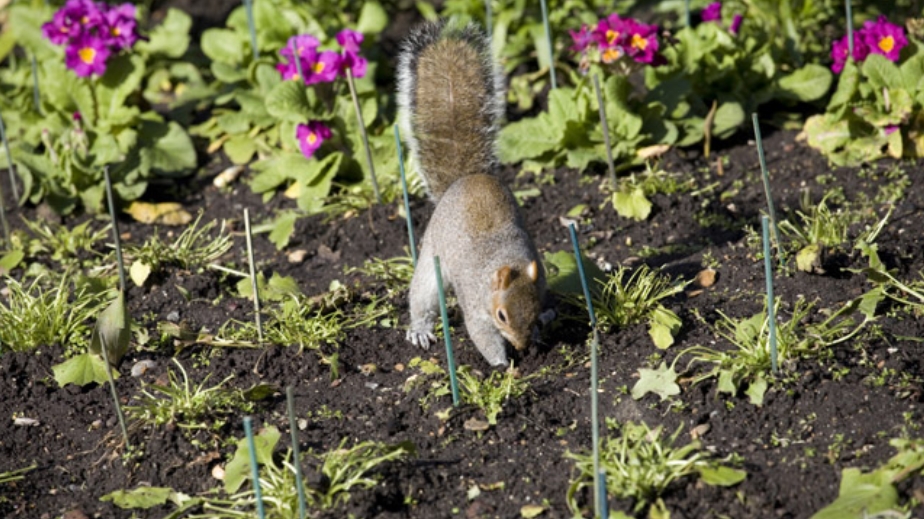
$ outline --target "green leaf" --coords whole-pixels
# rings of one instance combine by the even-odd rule
[[[668,367],[666,362],[662,362],[657,369],[639,368],[639,379],[633,387],[631,391],[632,398],[637,400],[649,393],[654,393],[660,396],[662,401],[670,397],[680,393],[680,388],[676,381],[678,376],[672,367]]]
[[[870,54],[862,64],[862,73],[868,79],[870,86],[876,89],[885,88],[900,88],[904,85],[903,77],[899,69],[894,63],[884,56],[877,54]]]
[[[330,154],[320,161],[309,161],[314,167],[310,169],[306,168],[305,175],[312,175],[307,183],[301,182],[297,203],[298,207],[309,214],[313,214],[321,210],[330,192],[333,180],[339,168],[340,163],[343,157],[342,153],[338,152]],[[312,169],[318,170],[312,174]]]
[[[129,123],[141,112],[135,107],[126,105],[129,96],[140,90],[145,71],[145,63],[142,56],[133,53],[131,54],[121,54],[113,57],[107,62],[106,73],[98,80],[96,92],[98,104],[100,124],[104,120],[108,120],[110,126]]]
[[[117,366],[122,358],[128,351],[131,336],[130,319],[123,292],[119,291],[118,295],[106,309],[100,315],[91,337],[89,349],[91,353],[102,356],[104,347],[111,366]]]
[[[718,465],[714,466],[700,466],[698,469],[701,479],[704,483],[715,486],[721,486],[726,487],[736,485],[744,480],[747,476],[746,471]]]
[[[500,131],[498,139],[498,150],[501,161],[505,163],[515,163],[526,159],[538,157],[559,147],[560,136],[554,133],[546,117],[526,118],[509,124]]]
[[[139,40],[135,46],[135,50],[148,55],[159,55],[170,58],[179,58],[183,56],[188,48],[190,41],[189,35],[192,24],[191,17],[179,9],[169,8],[163,21],[150,31],[147,40]]]
[[[680,330],[682,323],[681,319],[672,311],[666,308],[662,305],[659,305],[651,312],[649,324],[650,326],[649,333],[655,345],[660,349],[666,349],[672,345],[674,341],[674,337]]]
[[[307,96],[307,88],[299,81],[283,81],[274,87],[266,97],[266,109],[269,114],[278,119],[298,123],[304,123],[312,116],[313,112]]]
[[[651,202],[646,197],[644,190],[641,186],[636,186],[630,191],[616,191],[612,196],[612,203],[618,214],[623,217],[633,219],[637,221],[643,221],[649,216],[652,206]]]
[[[173,120],[168,123],[146,122],[142,127],[141,135],[148,139],[154,138],[150,145],[141,150],[143,156],[150,161],[151,168],[155,173],[166,176],[176,176],[185,174],[196,167],[196,152],[190,137],[182,127]]]
[[[728,101],[720,104],[713,119],[712,136],[722,139],[729,137],[745,122],[745,113],[741,103],[734,101]]]
[[[832,112],[836,109],[849,103],[857,92],[859,84],[859,71],[856,65],[851,61],[846,63],[840,75],[836,89],[827,107],[827,112]]]
[[[730,369],[720,369],[717,384],[717,393],[726,393],[734,396],[737,392],[737,388],[734,371]]]
[[[847,468],[842,471],[842,478],[839,490],[839,496],[835,501],[813,515],[810,519],[842,519],[867,517],[897,507],[899,498],[898,493],[885,471],[875,471],[869,474],[864,474],[857,468]]]
[[[201,40],[201,46],[203,53],[213,61],[222,63],[228,65],[242,65],[245,59],[245,50],[249,52],[249,42],[246,41],[234,31],[229,29],[215,28],[204,30]]]
[[[377,0],[363,2],[357,22],[356,31],[366,34],[377,34],[383,31],[386,27],[389,19],[386,11]]]
[[[15,249],[8,252],[1,257],[0,258],[0,275],[7,275],[21,263],[25,256],[24,250]]]
[[[849,121],[844,119],[836,119],[829,114],[814,115],[805,121],[804,131],[807,136],[807,141],[809,145],[827,155],[831,154],[842,148],[850,142],[852,138]]]
[[[919,90],[919,86],[924,78],[924,53],[919,52],[903,63],[900,67],[900,71],[902,75],[904,88],[909,92],[915,92]]]
[[[752,404],[758,407],[762,406],[765,394],[768,387],[768,382],[764,377],[759,375],[755,380],[751,381],[746,392]]]
[[[106,502],[110,502],[122,509],[148,509],[160,505],[166,504],[170,498],[175,492],[172,488],[166,487],[139,487],[132,490],[117,490],[101,497],[100,500]]]
[[[243,482],[251,476],[250,457],[250,449],[246,437],[239,440],[235,454],[225,468],[225,474],[224,487],[226,492],[230,494],[237,492]],[[273,426],[267,426],[254,436],[255,452],[258,464],[273,464],[272,453],[281,436],[278,429]]]
[[[246,135],[234,135],[225,142],[222,147],[223,151],[227,154],[229,159],[235,164],[243,165],[249,163],[251,159],[257,150],[254,140]]]
[[[52,366],[53,373],[55,381],[62,387],[68,384],[74,384],[80,386],[84,386],[91,383],[103,384],[108,380],[105,363],[102,358],[89,353],[85,353],[73,357],[62,363]],[[112,374],[114,379],[118,378],[118,373],[113,369]]]
[[[577,262],[573,253],[563,250],[553,253],[545,252],[544,261],[546,268],[550,271],[548,275],[548,286],[551,291],[558,294],[572,294],[583,295],[583,290],[577,266]],[[598,267],[594,261],[582,255],[582,262],[587,281],[592,291],[606,278],[605,273]]]
[[[832,73],[828,68],[818,64],[809,64],[779,79],[778,87],[791,99],[804,102],[810,102],[821,98],[827,93],[833,80]]]

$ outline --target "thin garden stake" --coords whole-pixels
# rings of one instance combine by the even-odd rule
[[[377,204],[381,204],[382,201],[376,177],[374,165],[371,151],[359,101],[357,94],[351,69],[347,66],[346,71],[346,76],[358,122],[360,133],[365,151],[366,160],[370,175],[370,178]]]
[[[1,225],[4,239],[4,244],[10,244],[10,233],[8,223],[7,224],[5,205],[2,187],[0,187],[0,227]],[[0,135],[5,146],[5,151],[7,156],[11,179],[12,181],[13,175],[12,169],[13,165],[12,160],[8,144],[6,138],[2,117],[0,117]]]
[[[598,76],[595,72],[592,78],[599,109],[599,113],[606,151],[609,176],[613,189],[616,189],[616,175],[612,153],[609,132],[601,90],[599,84]]]
[[[409,195],[407,185],[402,148],[400,138],[400,131],[396,123],[394,130],[400,175],[406,218],[411,255],[414,267],[416,268],[418,260],[413,225],[409,203]]]
[[[557,86],[557,82],[554,61],[554,51],[547,6],[547,0],[540,0],[547,45],[548,45],[551,88],[556,90]]]
[[[778,221],[776,217],[770,186],[769,178],[762,141],[758,118],[756,113],[752,113],[752,119],[761,172],[763,180],[763,184],[767,200],[769,217],[772,224],[773,236],[779,256],[781,267],[785,262],[783,249],[778,228]]]
[[[599,480],[600,464],[599,438],[598,401],[598,357],[599,335],[596,324],[596,319],[591,296],[584,268],[575,226],[572,222],[569,229],[580,278],[588,310],[591,325],[593,332],[593,339],[591,347],[591,416],[593,451],[594,495],[595,506],[599,505],[601,498],[599,494],[600,486]],[[598,508],[596,516],[600,517],[600,512]]]
[[[287,412],[289,421],[293,458],[293,465],[295,468],[296,483],[299,506],[299,519],[304,519],[307,513],[306,508],[307,508],[301,466],[297,430],[297,422],[295,417],[294,406],[293,388],[290,384],[286,389],[287,407]]]
[[[11,153],[6,134],[5,124],[0,116],[0,138],[2,138],[5,152],[7,156],[11,186],[14,199],[18,201],[20,197],[18,187],[15,176],[14,166]]]
[[[255,28],[255,22],[253,12],[253,0],[243,0],[246,12],[252,49],[253,60],[255,61],[258,59],[259,55],[257,44],[257,38]]]
[[[108,165],[104,169],[104,176],[109,213],[112,223],[113,236],[115,241],[118,271],[123,304],[125,303],[126,289],[126,279],[118,226],[115,209],[110,175],[108,169]],[[107,344],[101,344],[100,348],[106,368],[107,377],[110,387],[111,393],[125,444],[127,449],[131,448],[124,417],[115,385],[108,353],[109,348]]]
[[[684,7],[685,23],[687,27],[692,27],[692,21],[690,5],[690,0],[685,0]]]
[[[43,113],[40,102],[40,92],[38,78],[37,67],[37,63],[34,53],[31,57],[31,70],[33,82],[33,99],[36,110],[39,115],[43,115]]]
[[[599,518],[604,519],[609,519],[606,483],[606,473],[604,469],[600,469],[598,472],[598,479],[599,487],[596,494],[599,496],[599,501],[597,504],[597,513]]]
[[[253,482],[253,488],[257,506],[257,510],[259,519],[265,519],[265,514],[259,477],[259,471],[256,453],[256,449],[255,444],[252,427],[252,419],[249,415],[242,419],[249,448],[251,471]]]
[[[769,223],[766,215],[761,216],[766,286],[767,300],[767,313],[769,325],[769,339],[772,372],[775,376],[778,372],[777,343],[775,315],[775,302],[773,290],[773,280],[772,267],[770,257]]]
[[[248,208],[244,208],[245,233],[249,265],[249,271],[252,284],[254,306],[255,312],[255,322],[257,327],[259,343],[262,344],[264,339],[263,334],[260,303],[254,256],[252,242],[252,235]]]
[[[298,75],[298,81],[304,82],[306,79],[303,73],[301,62],[299,58],[300,55],[298,51],[297,46],[294,39],[293,39],[290,46],[293,54],[293,59],[295,62]]]
[[[453,402],[454,407],[459,405],[459,399],[458,384],[452,347],[450,329],[446,301],[441,272],[440,261],[439,256],[434,256],[433,260],[438,292],[445,345],[447,354],[447,368],[449,372],[450,378]]]
[[[847,30],[848,52],[848,60],[853,60],[854,50],[853,25],[852,20],[852,4],[851,0],[845,0],[845,10]]]
[[[485,8],[486,14],[485,31],[489,38],[492,43],[492,50],[493,48],[493,11],[492,0],[485,0]]]

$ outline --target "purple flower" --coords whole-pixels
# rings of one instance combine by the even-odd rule
[[[722,7],[721,2],[713,2],[704,8],[701,12],[701,21],[705,22],[712,21],[719,21],[721,18],[721,9]]]
[[[137,40],[138,36],[136,32],[136,10],[134,5],[125,3],[108,10],[103,13],[102,35],[109,45],[118,50],[131,48]]]
[[[831,55],[834,62],[831,67],[833,72],[840,73],[849,57],[848,37],[846,35],[839,40],[833,43],[832,48]],[[861,35],[856,32],[853,35],[853,44],[854,42],[853,57],[854,61],[861,62],[866,58],[870,51]]]
[[[657,26],[640,23],[632,19],[626,20],[626,32],[627,44],[626,53],[636,61],[640,63],[655,64],[658,60],[658,55],[659,43],[657,39]]]
[[[626,37],[626,26],[629,21],[621,19],[618,14],[614,13],[605,19],[601,19],[592,34],[593,38],[602,49],[624,45]]]
[[[305,83],[309,85],[324,82],[331,82],[335,80],[340,70],[341,57],[338,52],[330,51],[322,51],[317,55],[317,59],[310,63],[307,69],[303,67],[303,71],[306,76]]]
[[[104,74],[106,69],[106,61],[110,55],[110,51],[101,39],[88,35],[82,35],[72,40],[65,50],[65,63],[67,67],[71,69],[80,77],[85,77],[93,74],[100,76]]]
[[[890,135],[899,129],[899,127],[895,125],[888,125],[883,128],[883,131],[886,136]]]
[[[357,78],[365,76],[367,68],[367,60],[359,55],[360,45],[364,39],[361,33],[348,29],[344,29],[337,34],[336,39],[339,44],[343,47],[343,52],[341,55],[340,67],[344,74],[346,70],[350,70],[352,75]]]
[[[743,21],[743,14],[735,14],[728,30],[734,35],[738,35],[741,25]]]
[[[288,41],[286,46],[279,51],[280,55],[290,60],[293,58],[293,46],[296,52],[301,58],[313,60],[320,42],[316,37],[306,34],[292,36]]]
[[[577,32],[569,30],[569,33],[574,43],[570,49],[572,52],[579,53],[584,52],[594,41],[592,34],[584,24]]]
[[[865,22],[863,28],[860,30],[862,39],[868,48],[868,52],[882,55],[894,62],[898,60],[900,52],[908,43],[903,27],[889,23],[884,15],[881,15],[875,22],[871,21]]]
[[[315,151],[320,147],[323,142],[331,137],[331,132],[329,128],[320,121],[314,120],[306,124],[298,124],[296,128],[296,135],[301,151],[306,158],[311,158]]]

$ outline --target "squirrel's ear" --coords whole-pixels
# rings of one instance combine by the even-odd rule
[[[495,271],[492,280],[492,290],[506,290],[510,285],[512,278],[512,272],[510,266],[505,265]]]
[[[538,264],[534,259],[528,266],[525,271],[527,276],[535,283],[538,279]]]

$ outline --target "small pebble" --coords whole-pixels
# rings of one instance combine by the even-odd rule
[[[136,378],[144,375],[147,371],[152,369],[157,366],[156,362],[149,360],[141,360],[133,365],[131,369],[131,376]]]
[[[171,312],[167,314],[166,319],[167,321],[175,323],[179,321],[180,320],[180,316],[178,311],[171,311]]]
[[[19,417],[14,419],[14,425],[19,426],[26,426],[33,427],[39,425],[39,420],[35,419],[23,417]]]

